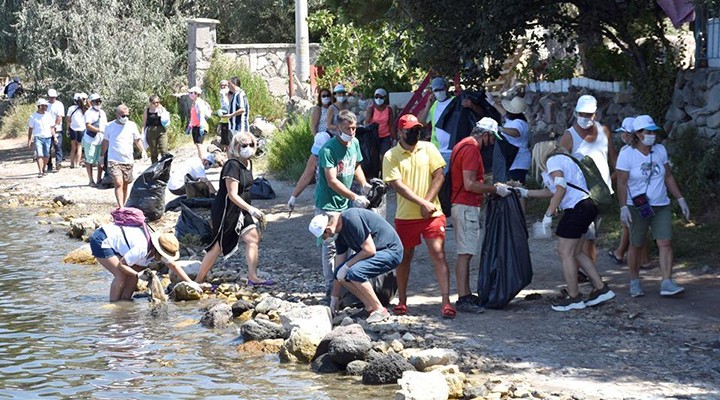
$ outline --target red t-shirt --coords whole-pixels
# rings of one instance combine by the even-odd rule
[[[451,165],[452,189],[451,200],[452,204],[461,204],[471,206],[481,206],[483,199],[483,194],[465,191],[463,181],[463,170],[476,171],[477,175],[476,180],[482,183],[484,182],[484,166],[479,147],[475,139],[471,137],[467,137],[454,146],[451,157]]]

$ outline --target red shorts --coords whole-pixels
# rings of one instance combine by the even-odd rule
[[[425,240],[437,238],[445,239],[446,218],[444,214],[440,216],[427,219],[421,219],[405,220],[395,219],[395,226],[404,248],[408,249],[418,246],[421,242],[421,235]]]

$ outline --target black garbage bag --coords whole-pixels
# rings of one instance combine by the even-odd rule
[[[251,195],[251,199],[266,200],[276,199],[276,194],[270,183],[266,178],[262,177],[254,178],[253,184],[250,191]]]
[[[210,219],[209,213],[207,216],[203,216],[195,212],[189,207],[182,203],[181,204],[181,214],[177,221],[175,228],[175,236],[179,239],[185,238],[188,234],[198,238],[205,245],[209,244],[213,239],[211,226],[209,221]]]
[[[204,198],[196,197],[197,198],[187,199],[184,195],[178,197],[171,201],[166,204],[165,208],[165,212],[169,211],[173,211],[179,209],[182,204],[192,209],[200,208],[203,209],[210,209],[212,205],[215,200],[215,193],[209,196],[211,197]]]
[[[373,123],[365,126],[358,126],[356,130],[356,137],[359,141],[361,152],[363,159],[361,163],[361,167],[366,178],[368,180],[379,177],[382,166],[381,156],[379,152],[378,123]]]
[[[492,165],[492,170],[493,182],[497,182],[504,183],[509,181],[509,171],[517,155],[519,148],[509,143],[506,139],[501,140],[496,140],[493,148]]]
[[[141,209],[150,222],[160,218],[164,215],[165,207],[165,191],[170,174],[170,170],[173,157],[171,154],[165,154],[162,159],[148,167],[133,184],[125,206],[128,207],[133,207]]]
[[[370,283],[381,304],[385,307],[389,305],[391,300],[396,296],[398,287],[395,270],[393,270],[369,280]],[[340,309],[347,307],[363,307],[363,302],[343,287],[340,296]]]
[[[206,180],[197,180],[193,178],[190,174],[186,174],[185,179],[185,195],[188,200],[196,198],[209,198],[211,193],[211,183]]]
[[[525,287],[532,281],[533,272],[530,258],[525,217],[520,205],[519,196],[514,193],[504,198],[493,196],[489,199],[487,209],[484,241],[482,251],[480,272],[478,278],[478,295],[482,306],[486,308],[495,309],[503,308]]]

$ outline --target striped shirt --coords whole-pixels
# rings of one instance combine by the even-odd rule
[[[249,132],[249,124],[248,120],[249,116],[249,104],[245,92],[241,89],[234,94],[230,103],[230,114],[235,113],[237,110],[244,109],[244,113],[234,116],[229,119],[229,129],[236,134],[242,132]]]

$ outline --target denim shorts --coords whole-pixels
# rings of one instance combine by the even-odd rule
[[[44,158],[48,158],[50,155],[50,149],[52,141],[52,138],[34,137],[34,142],[36,154],[39,157]]]
[[[103,248],[102,244],[107,238],[105,231],[101,228],[95,231],[91,236],[89,242],[92,254],[95,258],[100,259],[107,259],[111,258],[115,256],[121,258],[122,256],[111,248]]]
[[[364,282],[397,268],[402,260],[403,254],[402,249],[398,250],[393,250],[385,249],[376,252],[374,256],[357,262],[348,270],[345,276],[346,281]],[[344,268],[346,263],[352,259],[358,253],[356,253],[340,266],[335,269],[335,278],[337,279],[338,272]]]

